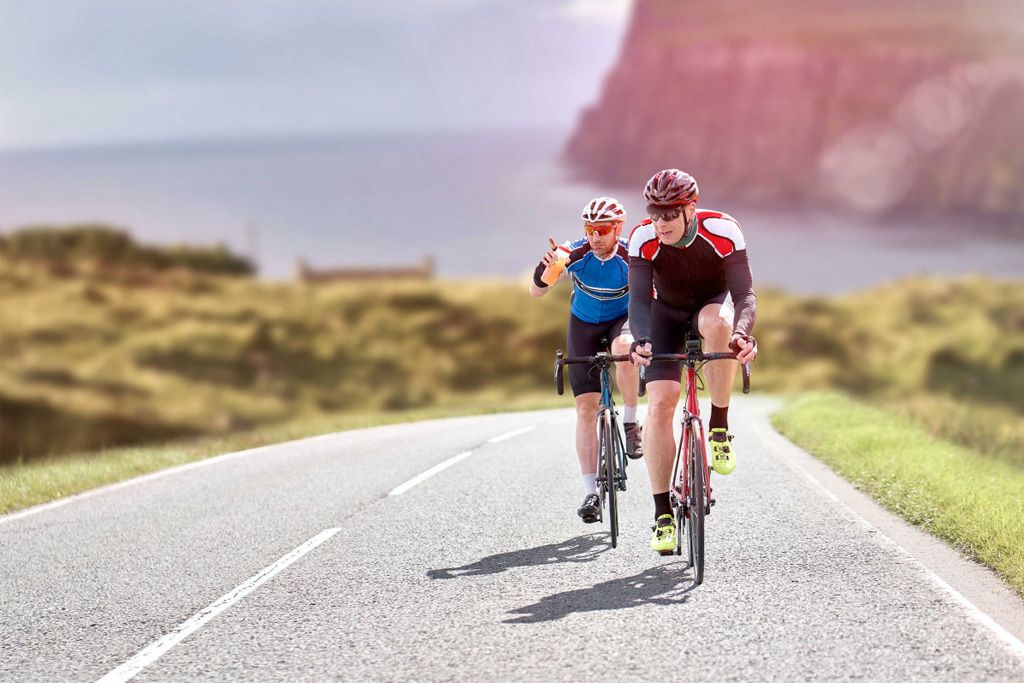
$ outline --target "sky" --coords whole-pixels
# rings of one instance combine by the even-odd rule
[[[603,77],[617,56],[630,9],[630,0],[57,0],[0,0],[0,149],[280,135],[439,129],[569,127],[584,106],[596,100]]]

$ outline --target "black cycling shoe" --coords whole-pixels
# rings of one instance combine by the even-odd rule
[[[626,454],[631,459],[639,459],[643,457],[642,434],[642,429],[638,423],[624,423],[624,429],[626,441]]]
[[[600,517],[600,500],[598,494],[588,494],[577,512],[581,519],[586,523],[593,523],[598,521]]]

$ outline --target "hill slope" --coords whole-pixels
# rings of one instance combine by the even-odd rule
[[[584,112],[567,148],[567,157],[583,177],[639,189],[646,178],[662,167],[681,167],[696,174],[708,201],[744,199],[766,202],[838,204],[872,212],[892,208],[976,210],[1024,217],[1024,147],[1018,142],[1024,135],[1024,7],[1009,0],[984,0],[980,2],[913,0],[896,4],[879,0],[842,4],[797,0],[769,3],[735,0],[713,3],[682,3],[669,0],[638,0],[619,60],[608,75],[598,101]]]

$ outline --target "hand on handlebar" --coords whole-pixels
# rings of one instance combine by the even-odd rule
[[[752,336],[746,335],[734,334],[730,343],[730,348],[737,352],[737,360],[741,363],[748,363],[753,361],[756,357],[758,352],[756,340]]]
[[[633,342],[630,349],[630,355],[633,365],[648,366],[651,362],[650,358],[652,354],[652,344],[650,339],[638,339]]]

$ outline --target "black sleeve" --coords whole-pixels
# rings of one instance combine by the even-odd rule
[[[533,281],[536,285],[538,287],[543,289],[549,286],[541,280],[541,277],[544,272],[546,268],[545,264],[541,260],[535,269],[533,276]]]
[[[734,306],[734,333],[745,335],[751,334],[756,318],[756,298],[752,286],[752,278],[746,249],[733,252],[724,258],[724,263],[726,278]]]
[[[629,261],[628,279],[630,296],[629,300],[628,317],[630,331],[634,339],[649,339],[651,332],[651,312],[653,285],[653,263],[639,256],[630,256]]]

